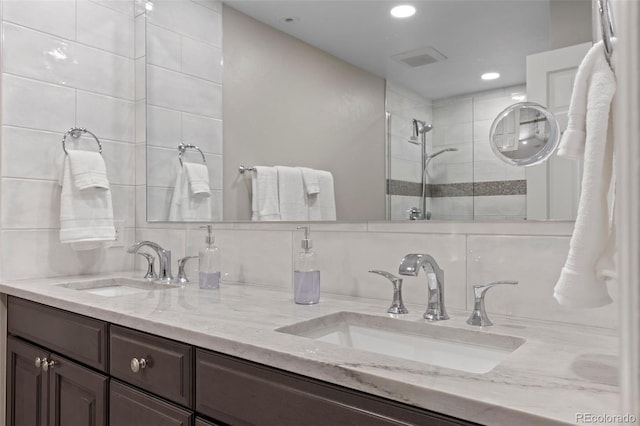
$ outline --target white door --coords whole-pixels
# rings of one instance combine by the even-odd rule
[[[527,220],[575,220],[580,192],[582,165],[578,162],[557,157],[555,153],[548,161],[540,165],[526,168],[527,190]],[[592,44],[590,42],[527,56],[527,100],[547,106],[555,115],[563,133],[566,128],[569,104],[577,68]]]

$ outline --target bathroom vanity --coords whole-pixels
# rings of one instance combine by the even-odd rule
[[[370,425],[571,424],[576,412],[600,412],[616,406],[618,388],[602,375],[603,366],[589,356],[597,353],[602,360],[615,355],[616,338],[607,330],[539,323],[530,323],[495,317],[496,326],[489,329],[468,326],[464,322],[468,313],[454,311],[446,324],[425,324],[420,319],[423,306],[408,305],[411,313],[400,318],[385,318],[386,303],[372,299],[324,296],[319,306],[299,306],[292,303],[290,293],[258,286],[227,284],[215,291],[201,290],[193,285],[185,288],[155,289],[120,278],[109,281],[135,284],[127,295],[105,295],[105,278],[41,279],[1,284],[7,309],[7,425],[19,425],[209,425],[222,424],[299,425]],[[345,346],[313,337],[314,330],[359,321],[391,333],[397,327],[454,344],[461,337],[482,350],[499,344],[510,348],[507,356],[482,373],[446,367]]]

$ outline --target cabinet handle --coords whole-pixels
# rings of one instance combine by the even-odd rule
[[[52,360],[48,362],[46,358],[42,358],[41,362],[41,366],[42,370],[46,372],[49,368],[53,368],[56,363],[56,362]],[[37,359],[36,362],[37,364]]]
[[[131,359],[130,366],[132,372],[137,373],[141,370],[139,369],[145,369],[147,366],[147,362],[145,358],[136,359],[135,357]]]
[[[34,363],[36,368],[40,369],[42,365],[42,359],[39,357],[37,357]],[[46,360],[46,358],[43,359]]]

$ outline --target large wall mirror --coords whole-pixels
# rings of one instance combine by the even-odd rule
[[[546,164],[526,168],[509,165],[495,157],[489,143],[489,131],[494,118],[511,104],[530,100],[550,108],[563,130],[575,71],[594,38],[591,0],[416,1],[414,16],[398,19],[389,14],[396,1],[342,1],[150,0],[135,23],[144,55],[138,57],[137,75],[146,78],[145,93],[139,95],[139,117],[146,119],[147,219],[152,222],[239,221],[258,219],[252,194],[258,183],[254,170],[241,173],[239,168],[271,167],[309,168],[332,177],[332,205],[337,221],[387,220],[574,220],[580,184],[580,165],[552,157]],[[314,195],[303,176],[305,198],[329,193],[326,188]]]

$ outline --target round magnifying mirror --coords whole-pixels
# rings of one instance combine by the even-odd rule
[[[522,102],[510,106],[498,115],[491,126],[490,135],[490,146],[495,155],[503,161],[513,166],[530,166],[540,164],[550,157],[558,146],[560,138],[560,131],[558,123],[551,111],[539,104],[531,102]]]

